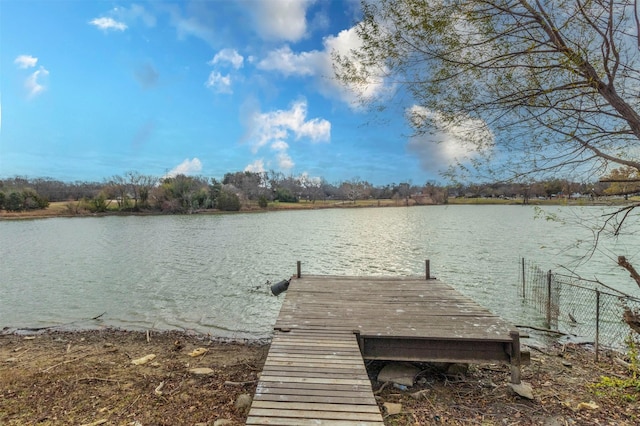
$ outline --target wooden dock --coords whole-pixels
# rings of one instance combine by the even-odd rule
[[[285,333],[276,332],[258,385],[246,425],[294,425],[298,426],[331,424],[332,425],[360,425],[383,426],[382,418],[371,388],[371,384],[359,349],[357,337],[350,332],[303,332],[297,330]]]
[[[374,277],[304,276],[292,280],[275,326],[275,334],[247,421],[247,425],[382,425],[382,418],[373,395],[363,360],[426,361],[473,363],[506,362],[512,365],[511,383],[520,383],[520,364],[526,360],[520,352],[519,332],[510,324],[447,285],[434,279]]]

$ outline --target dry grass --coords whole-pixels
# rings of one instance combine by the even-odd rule
[[[265,357],[267,347],[213,342],[203,336],[191,336],[181,333],[152,334],[148,342],[144,333],[106,330],[101,332],[51,333],[35,336],[34,340],[27,340],[22,336],[8,335],[0,336],[0,425],[64,425],[99,424],[103,419],[105,424],[177,425],[212,422],[219,418],[232,420],[234,424],[242,424],[247,414],[234,409],[236,397],[242,393],[253,395],[257,378]],[[156,354],[155,361],[144,365],[132,365],[132,360],[149,354]],[[204,376],[192,375],[188,370],[196,367],[211,368],[212,374]],[[197,347],[205,347],[209,352],[195,358],[187,355]],[[231,386],[228,382],[244,384]]]
[[[80,332],[51,332],[28,338],[16,335],[0,335],[0,425],[85,425],[89,424],[128,425],[213,425],[217,419],[229,419],[234,426],[243,424],[247,414],[237,410],[233,405],[240,394],[253,394],[268,348],[263,346],[214,342],[207,337],[176,332],[152,333],[149,340],[143,332],[103,330]],[[629,372],[604,354],[597,363],[590,349],[573,345],[555,345],[532,353],[531,365],[523,367],[523,379],[533,385],[535,399],[528,400],[513,394],[508,385],[511,370],[505,365],[473,365],[465,376],[450,376],[428,364],[420,364],[421,372],[414,387],[403,390],[376,381],[377,372],[382,365],[379,361],[369,364],[368,368],[381,410],[385,402],[402,403],[402,413],[385,417],[385,425],[586,425],[635,425],[640,423],[640,389],[630,388],[621,392],[595,391],[593,386],[602,376],[628,378]],[[132,360],[149,354],[156,354],[155,360],[145,365],[133,365]],[[196,376],[187,371],[194,367],[207,367],[213,371],[209,376]],[[203,356],[191,357],[189,353],[200,346],[208,350]]]

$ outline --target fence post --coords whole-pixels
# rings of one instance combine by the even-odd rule
[[[546,316],[547,328],[551,330],[551,291],[552,273],[550,269],[547,274],[547,295],[546,312]]]
[[[521,261],[522,267],[522,295],[523,299],[526,299],[526,293],[525,274],[525,259],[526,258],[522,257],[522,263]]]
[[[425,261],[425,272],[426,280],[430,280],[431,279],[430,270],[430,261],[431,260],[427,259]]]
[[[597,363],[599,360],[599,337],[600,315],[600,292],[597,288],[596,291],[596,325],[595,348],[595,359]]]

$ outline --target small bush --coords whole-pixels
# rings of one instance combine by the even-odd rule
[[[87,210],[93,213],[101,213],[107,211],[108,203],[106,196],[102,191],[94,198],[89,200],[83,199],[83,205],[86,205]]]
[[[229,192],[224,190],[222,190],[218,196],[216,201],[216,205],[219,210],[226,211],[239,211],[241,206],[240,200],[238,196],[234,193]]]
[[[595,395],[599,397],[610,397],[618,400],[622,402],[637,402],[640,391],[640,380],[639,376],[640,370],[640,355],[639,344],[632,332],[625,340],[627,347],[627,356],[629,360],[629,378],[618,377],[602,376],[599,382],[590,386]]]
[[[5,209],[8,211],[22,211],[24,208],[24,200],[22,194],[17,192],[11,192],[5,201]]]
[[[259,197],[258,203],[259,207],[264,209],[267,208],[268,204],[268,202],[267,198],[263,195]]]
[[[284,188],[278,188],[276,189],[275,200],[277,200],[283,202],[296,203],[298,202],[298,198],[288,189]]]
[[[48,207],[49,203],[48,199],[41,197],[38,193],[31,189],[26,189],[22,191],[23,209],[29,210],[44,209]]]

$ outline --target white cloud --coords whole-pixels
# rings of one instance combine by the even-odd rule
[[[432,131],[427,134],[423,134],[411,137],[408,144],[408,150],[417,155],[423,169],[430,171],[443,170],[458,163],[467,163],[478,156],[487,154],[494,147],[494,135],[484,121],[467,117],[456,117],[452,120],[448,120],[439,112],[429,110],[423,107],[415,105],[408,110],[409,119],[415,127],[424,129],[428,126]]]
[[[277,155],[278,165],[280,169],[285,170],[289,170],[293,168],[295,164],[291,158],[287,153],[283,152],[282,152]]]
[[[192,160],[186,159],[181,163],[173,169],[167,173],[164,177],[174,177],[181,174],[184,175],[191,175],[199,173],[202,169],[202,164],[199,159],[194,157]]]
[[[288,152],[290,146],[289,142],[305,139],[313,143],[330,141],[331,123],[324,119],[319,118],[307,119],[307,100],[300,100],[293,103],[289,110],[279,110],[263,113],[259,111],[250,113],[246,121],[248,128],[248,138],[252,146],[252,152],[256,153],[265,146],[269,146],[274,153],[278,167],[283,170],[290,170],[295,164]]]
[[[223,62],[227,62],[231,64],[236,70],[242,67],[244,58],[234,49],[227,48],[220,50],[208,64],[213,65]]]
[[[112,30],[123,31],[128,28],[126,24],[122,22],[117,21],[112,18],[108,17],[103,17],[99,18],[96,18],[88,22],[100,29],[105,31]]]
[[[38,70],[32,73],[25,81],[25,87],[27,90],[29,97],[34,97],[43,92],[46,88],[42,82],[49,74],[48,70],[41,66]]]
[[[259,159],[246,166],[244,170],[245,171],[257,173],[261,173],[265,171],[264,163],[263,159]]]
[[[142,6],[137,4],[133,4],[130,8],[122,7],[115,7],[112,12],[116,16],[120,18],[121,20],[129,22],[139,19],[148,27],[155,27],[156,23],[156,18],[153,14],[149,12]]]
[[[252,13],[256,22],[256,26],[259,34],[266,39],[280,41],[298,41],[306,35],[307,29],[307,23],[306,14],[307,8],[315,1],[311,0],[263,0],[247,2],[247,6]]]
[[[209,75],[207,82],[205,82],[205,86],[213,90],[218,93],[225,93],[232,94],[231,81],[231,74],[223,75],[218,71],[214,70]],[[244,59],[235,49],[226,48],[218,52],[213,59],[208,62],[209,65],[215,65],[223,63],[230,63],[236,70],[242,67]]]
[[[289,145],[285,142],[281,140],[280,140],[273,142],[271,145],[271,149],[275,151],[286,151],[289,147]]]
[[[189,2],[183,13],[182,6],[178,3],[159,3],[163,6],[157,6],[169,13],[170,17],[170,24],[176,28],[177,36],[178,40],[184,40],[190,37],[195,37],[200,39],[212,46],[216,45],[219,41],[215,31],[215,14],[212,2],[201,1],[199,2]]]
[[[211,89],[217,93],[232,93],[231,84],[231,79],[230,75],[223,76],[222,74],[216,71],[212,71],[209,76],[207,81],[205,82],[205,86]]]
[[[386,89],[383,75],[385,70],[381,69],[377,75],[373,72],[367,80],[358,84],[353,83],[346,85],[336,79],[334,72],[332,54],[350,57],[354,61],[351,51],[359,49],[363,44],[356,32],[355,27],[342,31],[336,36],[331,35],[324,38],[323,43],[324,47],[322,51],[316,50],[297,53],[292,51],[288,45],[279,48],[268,52],[264,58],[258,62],[257,67],[262,70],[278,72],[286,77],[295,76],[303,77],[308,76],[315,77],[318,90],[324,95],[331,98],[337,98],[354,108],[358,108],[358,99],[371,99],[384,93]],[[356,67],[360,66],[359,62],[353,61]]]
[[[276,71],[281,73],[286,76],[296,75],[299,76],[310,76],[318,74],[323,68],[323,64],[326,54],[317,50],[296,54],[286,45],[278,49],[269,52],[265,58],[260,61],[256,66],[260,69],[270,71]]]
[[[15,64],[17,64],[18,68],[23,69],[35,67],[36,63],[37,65],[38,58],[34,57],[30,55],[19,55],[14,61]]]
[[[265,113],[255,112],[250,120],[250,137],[253,142],[253,148],[255,152],[265,145],[280,141],[284,141],[289,138],[293,138],[297,140],[304,138],[310,139],[313,142],[318,142],[329,141],[330,138],[331,126],[330,122],[324,119],[316,118],[307,120],[307,105],[306,100],[302,100],[294,102],[289,110],[281,110]]]
[[[385,90],[385,84],[384,79],[385,69],[381,69],[377,72],[372,72],[366,80],[360,84],[353,83],[346,86],[334,78],[332,54],[336,54],[350,58],[358,69],[362,65],[354,59],[351,52],[362,48],[362,41],[357,34],[355,27],[352,28],[342,31],[336,36],[329,36],[324,39],[324,45],[327,58],[325,64],[324,75],[330,77],[324,79],[325,86],[325,90],[338,94],[342,100],[354,106],[357,100],[361,98],[368,99],[374,98],[382,94]]]

